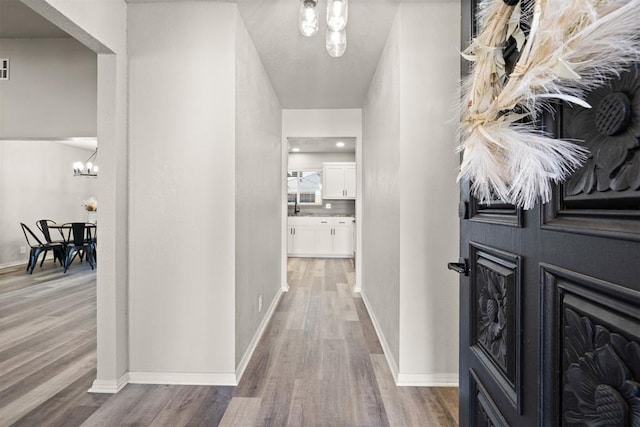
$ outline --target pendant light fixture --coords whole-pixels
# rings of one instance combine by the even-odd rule
[[[325,39],[326,41],[326,49],[330,56],[336,58],[342,56],[346,50],[347,43],[346,36],[346,28],[348,21],[348,0],[327,0],[327,4],[326,19],[327,27]],[[317,0],[301,0],[299,19],[299,29],[302,35],[306,37],[313,37],[318,31],[318,25]]]
[[[317,0],[301,0],[299,20],[299,28],[302,35],[306,37],[311,37],[318,32],[318,15],[316,5],[317,7]]]
[[[83,163],[78,161],[73,164],[73,168],[74,176],[97,177],[98,171],[99,169],[95,162],[97,158],[97,146],[95,152]]]

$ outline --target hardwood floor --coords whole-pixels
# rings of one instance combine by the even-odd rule
[[[86,263],[74,263],[65,275],[61,267],[47,260],[41,269],[38,265],[32,275],[26,274],[24,265],[0,270],[0,426],[14,425],[78,425],[105,401],[106,397],[86,393],[95,378],[96,337],[95,304],[96,293],[95,274]],[[78,408],[69,418],[67,409],[71,407]]]
[[[291,258],[289,264],[289,292],[284,295],[238,387],[128,385],[116,396],[86,393],[95,377],[95,274],[85,265],[73,266],[66,275],[51,265],[36,269],[32,276],[23,274],[24,267],[0,270],[0,425],[39,426],[217,426],[457,426],[457,388],[396,387],[381,347],[362,300],[351,292],[354,274],[350,260]]]

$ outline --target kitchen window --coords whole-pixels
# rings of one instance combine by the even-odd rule
[[[309,171],[288,171],[288,175],[287,179],[288,185],[288,204],[294,204],[297,202],[299,204],[322,204],[322,174],[321,170],[311,170]]]

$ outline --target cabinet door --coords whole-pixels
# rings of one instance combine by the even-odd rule
[[[323,169],[323,199],[342,199],[345,197],[344,192],[344,166],[325,166]]]
[[[294,244],[295,254],[302,255],[311,255],[315,254],[315,226],[296,226],[294,234]]]
[[[333,250],[333,235],[332,228],[328,226],[322,226],[316,229],[316,254],[321,255],[331,255]]]
[[[345,197],[351,199],[355,199],[357,194],[356,189],[356,166],[355,165],[351,166],[346,166],[344,169],[344,181]]]
[[[354,246],[353,241],[353,230],[351,225],[344,226],[337,226],[334,228],[333,243],[333,254],[336,255],[346,256],[350,257],[353,256],[353,250]]]

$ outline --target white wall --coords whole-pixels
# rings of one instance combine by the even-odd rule
[[[399,356],[400,236],[400,184],[399,180],[400,158],[400,91],[400,19],[396,16],[379,64],[364,102],[363,113],[363,208],[366,214],[362,220],[362,294],[385,345],[385,352],[394,373],[398,370]]]
[[[286,147],[286,138],[291,137],[356,137],[360,140],[362,133],[361,122],[361,109],[284,109],[282,113],[283,114],[282,127],[282,136]]]
[[[282,146],[281,107],[246,28],[238,14],[236,20],[235,83],[236,87],[235,130],[236,134],[235,149],[235,175],[236,179],[235,210],[236,229],[235,250],[236,286],[235,291],[236,347],[235,362],[237,368],[243,358],[247,361],[252,350],[251,343],[270,306],[280,294],[281,281],[280,256],[281,251],[280,190],[282,165],[281,154]],[[262,311],[258,312],[258,299],[261,294],[263,301]]]
[[[61,137],[96,136],[97,108],[97,55],[74,39],[62,39],[0,39],[0,57],[10,58],[10,81],[0,81],[0,137]]]
[[[457,156],[454,151],[456,140],[455,114],[450,114],[457,98],[459,79],[459,61],[456,49],[459,44],[460,9],[458,4],[443,2],[402,4],[397,14],[392,33],[363,109],[365,194],[363,202],[366,211],[377,213],[365,217],[363,293],[386,341],[393,350],[398,335],[398,353],[390,363],[397,362],[397,383],[402,384],[417,384],[430,385],[453,384],[457,381],[458,327],[458,278],[446,270],[446,262],[458,257],[458,187],[456,183]],[[398,222],[397,236],[388,244],[399,244],[399,259],[392,258],[387,265],[386,280],[393,281],[398,267],[397,283],[382,283],[374,278],[384,272],[376,265],[385,254],[375,247],[381,240],[382,227],[388,227],[389,217]],[[398,194],[399,210],[386,218],[379,216],[379,212],[395,202],[393,194]],[[385,158],[380,155],[386,153],[386,158],[399,161],[397,172],[375,163]],[[400,301],[396,315],[394,307],[383,303],[384,299]],[[379,124],[390,113],[388,128]],[[439,40],[439,43],[425,43],[425,40]],[[399,329],[393,330],[397,321]]]
[[[451,114],[458,98],[459,76],[459,37],[460,7],[457,2],[443,2],[426,4],[402,4],[400,14],[402,19],[401,34],[401,120],[400,179],[401,183],[400,228],[401,241],[400,256],[401,283],[400,302],[400,382],[421,381],[420,373],[428,381],[445,383],[457,380],[458,364],[458,276],[447,270],[447,263],[457,259],[459,251],[458,188],[455,177],[460,157],[455,152],[457,114]],[[440,40],[440,43],[425,43],[425,40]]]
[[[91,155],[91,151],[56,143],[51,141],[22,140],[8,141],[0,141],[0,265],[4,265],[22,262],[27,266],[29,250],[19,223],[23,222],[44,242],[44,238],[38,229],[35,222],[41,219],[51,219],[60,223],[87,220],[87,213],[81,206],[81,202],[93,196],[98,199],[96,179],[88,178],[74,177],[70,165],[75,161],[83,161]],[[19,250],[21,246],[26,248],[26,254],[20,254]]]
[[[227,3],[201,2],[129,4],[128,12],[130,104],[130,204],[130,370],[136,372],[209,374],[208,378],[219,383],[235,381],[235,123],[235,63],[236,5]]]

